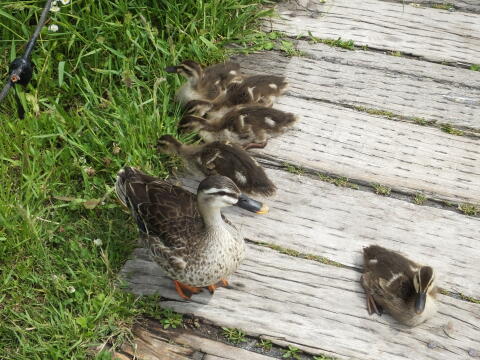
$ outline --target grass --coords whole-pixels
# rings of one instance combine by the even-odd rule
[[[344,177],[334,177],[319,173],[318,172],[318,176],[321,181],[327,182],[339,187],[345,187],[353,189],[359,189],[358,185],[354,183],[351,183],[348,178]]]
[[[242,343],[248,341],[245,337],[245,333],[241,330],[233,328],[229,328],[223,327],[224,336],[227,340],[233,344],[237,344]]]
[[[372,184],[376,194],[379,195],[385,196],[389,196],[391,192],[391,188],[388,187],[380,184]]]
[[[476,216],[479,211],[478,207],[476,205],[472,204],[465,203],[463,204],[458,205],[458,208],[463,214],[471,216]]]
[[[427,200],[426,196],[424,194],[420,193],[416,193],[413,198],[413,202],[418,205],[423,205]]]
[[[442,131],[453,135],[462,136],[464,135],[463,131],[459,130],[455,128],[449,124],[442,124],[440,128]]]
[[[480,71],[480,64],[473,64],[470,66],[470,70],[475,71]]]
[[[282,247],[278,245],[268,243],[260,242],[255,242],[256,245],[266,247],[285,255],[296,257],[309,260],[315,261],[323,264],[335,266],[339,267],[343,267],[342,264],[324,257],[312,254],[305,253],[295,250],[287,248]]]
[[[302,352],[297,348],[293,346],[289,345],[283,352],[282,358],[287,359],[291,359],[300,360],[300,355]]]
[[[256,344],[255,346],[261,348],[262,348],[263,351],[267,352],[271,350],[273,345],[271,341],[266,339],[260,339]]]
[[[115,281],[117,273],[136,243],[137,231],[132,218],[119,207],[112,192],[115,175],[119,168],[127,164],[139,167],[153,174],[165,177],[175,164],[157,156],[154,145],[158,135],[175,132],[180,109],[171,101],[180,81],[178,77],[164,72],[165,67],[188,58],[207,63],[221,60],[225,55],[224,44],[252,35],[257,19],[265,14],[254,0],[169,1],[137,0],[73,1],[52,16],[49,24],[57,24],[60,31],[53,33],[44,29],[33,55],[36,70],[31,85],[25,90],[17,89],[27,111],[25,120],[17,120],[15,102],[12,93],[0,106],[1,131],[0,170],[2,185],[0,192],[0,351],[2,359],[90,359],[89,348],[106,340],[127,336],[133,318],[149,311],[149,304],[121,291]],[[4,1],[0,5],[0,75],[5,80],[9,62],[20,54],[36,23],[43,1]],[[174,315],[161,312],[164,326],[177,327],[181,321]]]
[[[355,44],[353,40],[344,40],[340,37],[336,39],[324,39],[316,37],[309,31],[308,34],[309,38],[312,43],[321,43],[325,44],[329,46],[342,48],[350,50],[355,50]]]

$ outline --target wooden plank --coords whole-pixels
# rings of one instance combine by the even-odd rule
[[[227,208],[224,212],[228,219],[241,228],[244,237],[259,242],[264,242],[306,253],[322,256],[348,266],[362,268],[362,248],[371,244],[376,244],[403,252],[414,260],[433,266],[437,271],[439,285],[451,291],[461,292],[469,296],[480,298],[480,268],[477,263],[480,258],[480,219],[469,217],[450,211],[415,204],[362,191],[345,188],[340,188],[328,183],[303,176],[294,175],[283,171],[267,169],[267,174],[278,187],[276,197],[265,199],[270,208],[269,214],[260,218],[235,208]],[[198,182],[186,178],[183,183],[191,190],[195,191]]]
[[[139,327],[135,327],[134,332],[135,336],[133,340],[133,344],[127,343],[123,344],[120,351],[113,353],[113,358],[122,360],[127,359],[158,360],[183,360],[198,359],[198,356],[194,357],[195,352],[192,348],[169,343],[167,339],[161,338],[152,334],[148,334],[144,329],[139,330]]]
[[[270,158],[279,163],[288,162],[317,171],[334,173],[338,175],[371,183],[379,183],[400,190],[412,193],[419,191],[437,199],[458,202],[480,203],[480,141],[445,133],[437,129],[401,122],[397,122],[364,113],[327,104],[293,97],[282,97],[276,107],[300,115],[301,119],[292,129],[281,137],[271,140],[265,149],[256,153]]]
[[[413,359],[436,359],[468,358],[468,352],[480,351],[480,306],[439,295],[439,312],[436,317],[414,329],[408,329],[396,323],[388,316],[368,316],[365,307],[365,299],[359,280],[360,274],[349,269],[335,267],[282,255],[265,248],[249,246],[246,260],[232,278],[228,289],[219,289],[212,297],[207,291],[194,296],[190,302],[180,301],[169,280],[162,276],[157,265],[149,261],[143,260],[141,255],[127,262],[122,272],[131,291],[137,294],[149,294],[158,293],[170,300],[162,301],[161,305],[180,312],[205,318],[219,326],[240,328],[253,336],[262,336],[282,345],[289,343],[313,354],[328,354],[343,359],[382,359],[386,360]]]
[[[352,40],[358,45],[366,45],[372,48],[395,51],[399,51],[432,60],[441,62],[476,63],[480,57],[480,15],[474,13],[452,12],[430,8],[423,8],[376,0],[353,1],[349,0],[331,0],[324,3],[302,0],[282,2],[277,7],[280,17],[271,19],[271,29],[284,32],[291,36],[308,35],[310,31],[315,37],[336,39],[339,37]]]
[[[234,360],[240,359],[251,360],[271,360],[271,357],[229,345],[200,336],[189,331],[180,329],[174,330],[164,330],[161,325],[155,322],[150,321],[148,324],[146,329],[142,329],[141,332],[143,338],[157,338],[158,336],[167,338],[176,343],[190,347],[207,355],[204,359],[219,357],[223,359]]]
[[[429,121],[433,120],[454,125],[480,129],[480,72],[463,69],[406,58],[359,50],[351,51],[332,47],[322,44],[310,44],[304,41],[298,41],[297,48],[306,54],[302,57],[286,57],[277,52],[267,52],[235,57],[246,73],[284,74],[290,83],[289,93],[296,96],[343,104],[354,105],[393,112],[402,116],[423,118]]]
[[[453,5],[456,10],[471,12],[480,12],[480,3],[476,0],[450,0],[446,1],[442,0],[415,0],[415,2],[407,2],[404,0],[393,0],[394,2],[401,3],[406,5],[415,6],[419,5],[422,6],[443,5],[449,5],[447,6]],[[391,0],[381,0],[384,1],[393,1]]]

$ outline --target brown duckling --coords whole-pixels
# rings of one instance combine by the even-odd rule
[[[240,66],[238,63],[228,62],[214,65],[204,68],[196,62],[187,59],[177,66],[172,66],[165,68],[166,72],[173,73],[177,73],[187,78],[187,82],[181,86],[176,95],[177,101],[185,105],[188,101],[201,99],[206,100],[213,100],[225,93],[227,87],[231,82],[240,81],[243,77],[240,70]]]
[[[224,115],[220,120],[214,123],[200,117],[188,115],[182,118],[179,125],[182,130],[191,131],[196,131],[206,142],[219,141],[228,141],[240,145],[245,149],[265,147],[269,138],[277,136],[283,133],[297,121],[298,117],[291,113],[276,109],[255,105],[232,110]]]
[[[193,165],[207,176],[212,175],[222,175],[231,179],[239,188],[242,192],[253,194],[260,194],[265,196],[269,196],[274,194],[276,190],[275,186],[267,176],[263,168],[245,151],[236,145],[217,141],[205,144],[191,145],[183,144],[171,135],[164,135],[158,140],[157,149],[162,153],[167,153],[179,155],[186,159],[188,163]]]
[[[188,102],[185,107],[186,114],[203,117],[211,122],[218,122],[228,112],[236,108],[244,107],[252,105],[262,105],[266,107],[271,107],[274,100],[285,92],[288,86],[285,77],[268,75],[254,75],[235,82],[231,82],[224,92],[213,101],[205,100],[196,100]]]
[[[395,252],[376,245],[372,245],[364,249],[364,272],[361,279],[367,298],[367,307],[369,314],[376,313],[380,316],[385,308],[396,320],[408,326],[416,326],[433,316],[436,312],[435,296],[438,290],[435,284],[435,273],[432,267],[418,264]]]

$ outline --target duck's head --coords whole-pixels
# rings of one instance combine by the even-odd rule
[[[202,130],[208,128],[208,123],[206,119],[196,116],[195,116],[188,115],[183,117],[180,121],[178,125],[181,132],[189,132]]]
[[[213,176],[209,176],[200,183],[197,192],[197,200],[200,207],[207,206],[210,208],[219,208],[230,206],[237,206],[252,212],[259,214],[264,214],[268,212],[268,206],[267,206],[260,202],[250,198],[242,193],[234,182],[225,176],[215,175]]]
[[[185,106],[185,114],[188,115],[192,115],[199,116],[203,117],[206,114],[212,109],[213,105],[213,103],[209,101],[205,100],[190,100]]]
[[[158,139],[157,144],[157,150],[161,153],[178,153],[183,144],[178,140],[171,135],[163,135]]]
[[[420,315],[424,310],[428,294],[434,289],[435,285],[435,273],[432,267],[428,266],[423,266],[414,274],[413,281],[416,294],[415,307],[415,312]]]
[[[187,60],[176,66],[170,66],[164,69],[167,73],[176,73],[181,75],[189,79],[200,79],[203,75],[203,70],[201,65],[194,61]]]

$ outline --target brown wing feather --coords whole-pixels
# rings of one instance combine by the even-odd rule
[[[205,146],[201,155],[202,166],[205,173],[214,173],[228,177],[235,182],[238,187],[243,191],[249,193],[256,193],[268,196],[273,194],[276,190],[275,186],[268,177],[262,167],[256,163],[246,151],[235,145],[222,142],[213,142]],[[245,179],[245,183],[238,180],[237,173],[240,173]]]
[[[145,233],[147,242],[154,240],[162,243],[157,247],[178,248],[193,245],[188,244],[203,227],[203,221],[197,208],[195,195],[179,187],[131,168],[125,168],[124,173],[119,176],[123,182],[125,189],[125,197],[141,232]]]

